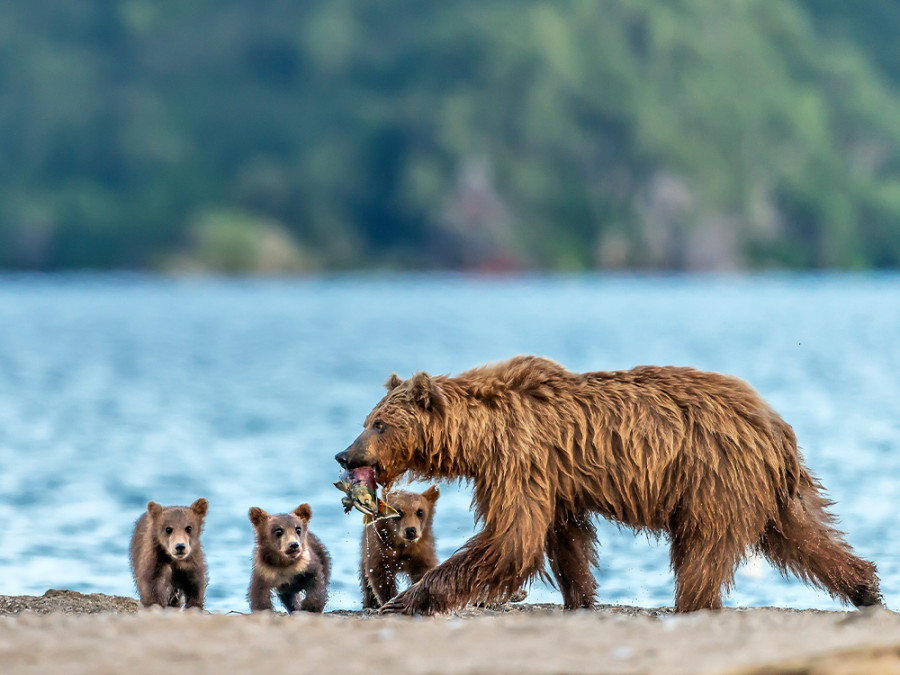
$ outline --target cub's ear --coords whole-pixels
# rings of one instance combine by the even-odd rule
[[[422,497],[429,501],[432,505],[436,502],[440,495],[440,491],[438,485],[433,485],[422,493]]]
[[[152,519],[157,519],[162,513],[163,507],[154,501],[150,501],[147,505],[147,511]]]
[[[412,400],[426,411],[442,414],[445,408],[446,401],[443,393],[440,388],[426,372],[418,371],[411,379],[411,386],[410,388]]]
[[[305,503],[294,509],[293,514],[303,520],[310,520],[312,515],[312,511],[310,505]]]
[[[392,372],[390,376],[385,383],[385,386],[388,392],[393,390],[402,384],[403,380],[395,373]]]
[[[248,514],[250,522],[256,527],[258,527],[269,519],[269,514],[259,507],[251,507]]]
[[[191,511],[195,513],[201,520],[204,518],[207,513],[208,509],[208,501],[204,498],[200,498],[195,501],[190,507]]]

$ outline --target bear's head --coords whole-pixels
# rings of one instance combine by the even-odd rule
[[[363,431],[347,449],[334,457],[344,469],[352,469],[364,466],[374,466],[376,470],[376,480],[383,485],[389,486],[394,480],[408,470],[425,474],[429,468],[425,450],[434,421],[443,417],[448,401],[437,379],[423,372],[419,372],[405,381],[393,373],[386,383],[387,393],[367,417]]]
[[[298,562],[307,550],[307,536],[312,512],[309,504],[301,504],[293,512],[286,514],[269,514],[261,508],[253,507],[249,510],[249,518],[255,529],[257,551],[262,561],[271,566],[282,567],[293,565]]]
[[[416,543],[424,536],[431,533],[435,504],[440,494],[439,487],[431,486],[421,494],[403,491],[388,492],[385,496],[385,501],[398,511],[399,517],[376,520],[382,535],[387,535],[391,544],[396,547],[402,547]]]
[[[199,539],[204,519],[208,509],[208,501],[202,498],[197,500],[189,507],[164,507],[153,501],[148,503],[147,508],[151,532],[157,545],[170,557],[175,560],[184,560],[188,558],[193,550],[199,548]]]

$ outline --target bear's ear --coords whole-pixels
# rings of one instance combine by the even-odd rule
[[[293,514],[303,520],[309,521],[312,515],[312,511],[310,505],[305,503],[294,509]]]
[[[150,501],[147,505],[147,511],[153,520],[157,519],[162,513],[163,507],[154,501]]]
[[[411,378],[410,392],[413,401],[420,406],[423,410],[440,414],[443,413],[445,406],[445,400],[444,395],[439,387],[427,373],[419,371]]]
[[[258,527],[268,520],[269,514],[259,507],[251,507],[248,514],[250,522],[256,527]]]
[[[426,491],[422,493],[422,497],[423,497],[433,505],[436,502],[440,495],[440,491],[438,485],[433,485],[426,490]]]
[[[201,520],[205,518],[208,510],[208,501],[204,498],[200,498],[195,501],[190,507],[191,511],[195,513]]]
[[[385,383],[385,386],[388,392],[389,392],[395,389],[403,383],[403,381],[397,374],[392,372],[390,376]]]

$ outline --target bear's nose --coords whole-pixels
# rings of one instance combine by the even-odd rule
[[[417,534],[417,529],[414,527],[408,527],[405,531],[405,537],[408,539],[412,539],[416,538]]]
[[[175,545],[175,552],[178,554],[182,554],[185,552],[186,546],[184,543],[180,543]]]
[[[349,454],[347,450],[345,450],[335,455],[335,459],[343,469],[348,469],[348,462]]]
[[[290,543],[288,547],[290,551],[295,551],[299,549],[300,547],[300,543],[296,541],[294,541]]]

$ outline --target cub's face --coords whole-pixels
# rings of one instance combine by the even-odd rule
[[[420,540],[422,536],[431,531],[435,504],[440,494],[437,486],[432,486],[421,494],[402,491],[391,492],[385,495],[385,501],[396,509],[400,514],[399,518],[390,518],[378,521],[384,528],[388,530],[395,546],[414,544]]]
[[[423,456],[428,428],[442,417],[446,406],[446,400],[438,383],[425,373],[420,372],[405,382],[393,373],[386,384],[388,392],[367,417],[363,431],[349,447],[334,458],[345,469],[352,469],[364,466],[374,466],[376,470],[376,480],[387,487],[398,477],[408,470],[416,470],[416,458]]]
[[[299,560],[307,550],[307,537],[312,510],[308,504],[302,504],[291,513],[270,515],[258,507],[251,508],[249,514],[250,521],[254,525],[258,550],[266,561],[273,564],[288,565]]]
[[[208,506],[207,499],[198,499],[189,507],[163,507],[152,501],[148,503],[148,514],[150,521],[150,530],[159,546],[174,560],[186,560],[199,545],[199,538]]]

